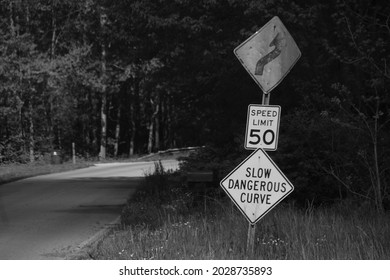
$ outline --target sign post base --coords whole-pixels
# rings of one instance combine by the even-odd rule
[[[249,223],[247,241],[247,258],[250,259],[254,259],[255,234],[255,230],[256,230],[255,224],[253,224]]]

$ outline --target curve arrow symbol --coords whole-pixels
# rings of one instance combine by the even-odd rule
[[[281,54],[282,50],[286,45],[286,39],[278,32],[275,37],[271,42],[269,45],[270,47],[275,46],[275,48],[269,53],[265,56],[263,57],[257,62],[255,71],[255,75],[259,75],[262,76],[263,74],[264,68],[266,64],[267,64],[276,58]]]

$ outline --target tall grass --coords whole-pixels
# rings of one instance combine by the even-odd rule
[[[129,202],[122,218],[130,223],[117,230],[100,242],[96,250],[90,253],[96,258],[106,259],[247,259],[246,246],[248,223],[229,198],[206,194],[204,198],[196,201],[190,191],[177,182],[171,184],[166,177],[163,181],[166,186],[160,188],[159,197],[152,197],[157,193],[150,191],[147,180],[140,196]],[[380,216],[369,212],[354,210],[342,205],[325,208],[317,208],[299,209],[291,203],[279,205],[260,221],[256,227],[254,259],[326,259],[390,259],[390,235],[389,214]],[[142,217],[153,216],[153,219],[133,220],[128,218],[137,214]],[[149,183],[158,177],[148,179]]]
[[[92,165],[92,163],[82,161],[75,164],[71,162],[66,162],[62,164],[58,164],[56,165],[40,162],[29,164],[19,164],[15,163],[5,164],[0,164],[0,184],[3,184],[14,181],[30,177],[47,174],[60,172],[67,171],[75,169],[84,168]]]

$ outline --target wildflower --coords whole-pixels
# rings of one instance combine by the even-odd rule
[[[322,244],[326,243],[327,239],[325,233],[324,235],[316,239],[316,241],[315,245],[324,245]]]

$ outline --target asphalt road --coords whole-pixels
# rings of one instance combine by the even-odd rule
[[[63,259],[77,252],[84,245],[101,231],[111,226],[120,214],[121,210],[127,199],[137,188],[140,178],[146,174],[154,171],[154,162],[139,162],[137,163],[120,163],[100,164],[92,167],[62,173],[40,176],[18,181],[0,186],[0,259],[7,260],[16,260]],[[161,161],[166,169],[177,169],[178,162],[173,160]]]

